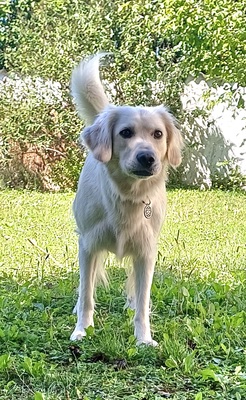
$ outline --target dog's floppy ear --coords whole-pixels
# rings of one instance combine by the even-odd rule
[[[180,165],[182,157],[183,140],[180,132],[175,123],[175,118],[167,111],[165,107],[161,106],[162,107],[158,107],[158,112],[159,111],[164,121],[167,132],[167,158],[170,165],[174,167],[178,167]]]
[[[112,138],[113,128],[115,121],[115,116],[114,107],[109,107],[98,115],[92,125],[85,128],[82,134],[82,138],[86,145],[92,152],[95,158],[99,161],[106,163],[111,160],[112,154]]]

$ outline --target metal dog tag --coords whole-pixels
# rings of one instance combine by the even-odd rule
[[[143,203],[145,204],[144,209],[144,215],[146,219],[150,219],[152,215],[152,209],[150,203],[151,205],[151,201],[150,200],[148,204],[147,205],[144,201]]]

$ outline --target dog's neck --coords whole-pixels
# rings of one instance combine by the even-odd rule
[[[119,168],[111,169],[109,164],[105,166],[105,173],[109,173],[112,182],[118,189],[113,191],[120,197],[122,201],[131,201],[134,203],[144,203],[148,204],[156,190],[160,190],[161,187],[165,188],[166,172],[165,166],[162,171],[157,175],[151,177],[147,179],[139,179],[132,177],[126,176]]]

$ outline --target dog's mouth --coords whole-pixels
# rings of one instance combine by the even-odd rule
[[[158,174],[159,174],[160,170],[159,166],[155,164],[155,165],[152,166],[148,168],[141,167],[140,165],[132,165],[125,169],[126,174],[136,179],[152,179],[150,178]]]
[[[131,172],[133,173],[133,174],[139,177],[145,177],[152,176],[153,174],[153,172],[148,170],[135,170]]]

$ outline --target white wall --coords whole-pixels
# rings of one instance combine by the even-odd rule
[[[246,102],[246,88],[239,87],[235,84],[233,88],[234,93],[232,97],[228,85],[224,85],[215,89],[211,89],[205,81],[202,80],[198,83],[191,81],[186,85],[184,93],[181,100],[184,108],[187,113],[187,118],[182,129],[184,133],[186,141],[183,162],[181,168],[181,179],[184,184],[200,186],[201,187],[211,187],[213,177],[215,176],[219,179],[227,178],[233,168],[238,167],[243,175],[246,175],[246,110],[238,107],[239,102]],[[194,115],[197,110],[205,115]]]

